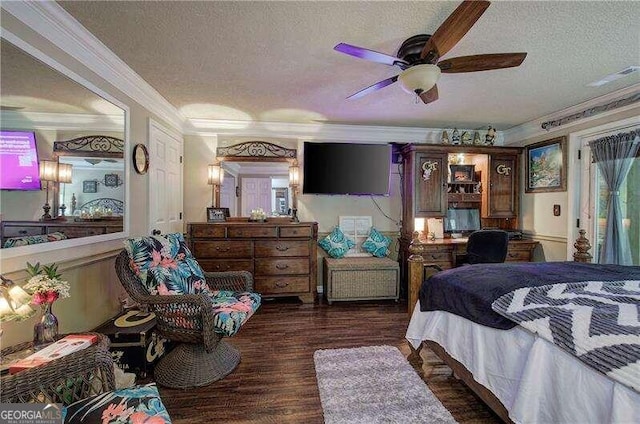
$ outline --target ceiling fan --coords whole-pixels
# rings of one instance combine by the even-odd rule
[[[411,37],[403,42],[396,57],[364,48],[342,43],[337,44],[333,50],[370,61],[398,67],[403,70],[400,74],[378,82],[351,95],[348,99],[359,98],[399,81],[405,91],[416,94],[426,104],[436,101],[438,97],[438,89],[436,83],[442,73],[454,73],[473,72],[520,66],[528,53],[512,53],[486,54],[457,57],[444,60],[439,60],[456,45],[471,28],[490,5],[490,1],[463,1],[436,31],[433,35],[422,34]]]

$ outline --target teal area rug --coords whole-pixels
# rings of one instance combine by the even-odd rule
[[[404,424],[435,423],[456,423],[454,418],[433,394],[398,349],[391,346],[373,346],[360,348],[319,350],[314,353],[315,367],[325,424],[349,424],[400,423]]]

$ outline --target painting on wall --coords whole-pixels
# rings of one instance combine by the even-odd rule
[[[98,182],[95,180],[86,180],[84,181],[83,182],[83,193],[97,193],[97,188]]]
[[[525,156],[526,172],[526,182],[525,191],[528,193],[566,191],[566,137],[563,136],[526,146]]]

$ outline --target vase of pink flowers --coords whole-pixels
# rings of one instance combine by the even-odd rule
[[[61,279],[61,274],[58,273],[56,264],[41,267],[39,263],[32,265],[27,262],[27,272],[32,276],[24,287],[32,296],[32,303],[41,307],[42,311],[42,318],[34,325],[34,347],[38,348],[55,341],[58,335],[58,320],[52,311],[52,305],[57,299],[69,297],[69,284]]]

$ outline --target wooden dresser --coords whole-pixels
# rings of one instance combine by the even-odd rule
[[[317,279],[317,223],[271,222],[262,223],[244,222],[190,223],[187,227],[188,242],[193,254],[205,271],[223,271],[246,270],[253,274],[255,283],[255,291],[266,297],[298,296],[306,303],[313,303],[316,295]]]

